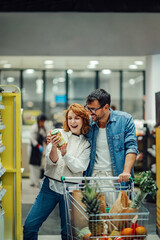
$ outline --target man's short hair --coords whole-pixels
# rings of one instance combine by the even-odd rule
[[[94,90],[91,94],[90,93],[86,99],[86,103],[89,104],[91,104],[93,101],[98,100],[100,104],[100,106],[105,106],[107,103],[110,107],[111,98],[110,94],[103,89],[98,89]]]

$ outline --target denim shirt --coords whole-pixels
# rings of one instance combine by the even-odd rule
[[[117,176],[123,172],[125,162],[125,158],[128,153],[133,153],[137,154],[138,153],[137,144],[137,140],[135,126],[132,116],[130,114],[120,111],[114,111],[110,108],[110,116],[106,126],[107,139],[109,148],[112,165],[112,168],[114,176]],[[98,134],[99,128],[96,122],[91,121],[91,126],[89,131],[86,136],[91,145],[91,149],[90,162],[88,167],[85,173],[86,176],[91,176],[94,168],[95,159],[96,155],[96,142]],[[133,175],[133,168],[132,170],[132,177]]]

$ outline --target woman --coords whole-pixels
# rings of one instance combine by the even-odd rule
[[[23,239],[26,240],[38,239],[38,232],[40,227],[59,202],[60,215],[61,221],[61,236],[62,240],[66,240],[67,239],[65,210],[65,206],[63,194],[63,187],[60,181],[61,176],[82,176],[83,171],[87,169],[89,163],[90,155],[90,147],[89,142],[85,139],[84,134],[88,133],[89,127],[89,117],[84,107],[80,104],[75,104],[70,105],[65,114],[65,120],[63,124],[63,129],[59,129],[64,138],[66,142],[62,147],[56,147],[61,140],[55,135],[49,138],[50,142],[47,147],[46,152],[46,164],[45,177],[40,191],[28,215],[24,225],[23,235]]]

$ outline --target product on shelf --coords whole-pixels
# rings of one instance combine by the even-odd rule
[[[2,133],[0,133],[0,147],[3,145],[2,140]]]
[[[0,110],[0,125],[3,125],[2,117],[1,112]]]
[[[151,165],[151,170],[155,175],[156,173],[156,163],[155,163]]]
[[[3,187],[2,184],[2,180],[0,178],[0,191],[1,191]]]
[[[4,103],[2,101],[3,99],[1,93],[0,95],[0,105]]]

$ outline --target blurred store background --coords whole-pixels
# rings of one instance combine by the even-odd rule
[[[1,85],[15,85],[21,89],[21,103],[23,111],[22,118],[22,165],[24,168],[24,174],[27,174],[29,168],[27,168],[29,151],[29,130],[31,125],[36,121],[36,117],[41,113],[44,113],[47,117],[46,126],[48,130],[54,127],[58,123],[62,123],[63,119],[63,113],[69,104],[75,102],[80,103],[84,105],[87,94],[96,88],[104,88],[112,95],[112,105],[115,105],[117,110],[122,110],[131,113],[135,119],[144,119],[145,109],[144,110],[145,62],[145,57],[123,57],[119,58],[91,57],[50,57],[46,58],[26,57],[0,57],[0,62],[2,69],[0,70],[1,76]],[[5,68],[6,64],[10,64],[10,68]],[[28,66],[32,66],[32,68],[27,68]]]
[[[23,180],[22,212],[23,222],[35,196],[36,190],[29,186],[29,158],[30,150],[29,131],[36,118],[40,113],[44,113],[47,117],[45,124],[47,131],[56,126],[61,126],[63,119],[63,113],[70,103],[75,102],[85,104],[85,98],[91,91],[97,88],[103,88],[111,94],[111,103],[118,110],[126,111],[132,115],[135,121],[139,154],[136,161],[135,168],[136,175],[142,171],[151,170],[154,180],[159,176],[156,171],[156,162],[159,157],[156,152],[158,140],[156,138],[156,126],[160,125],[160,34],[160,1],[149,1],[144,3],[137,1],[111,1],[76,1],[72,0],[66,1],[11,1],[6,1],[0,1],[0,85],[15,85],[21,90],[22,124],[22,166],[24,170],[22,174]],[[150,221],[150,233],[160,232],[158,219],[156,228],[156,202],[148,199],[152,203],[148,207],[154,209]],[[53,229],[49,226],[46,231],[42,230],[41,234],[57,234],[49,231]],[[160,209],[157,208],[157,216]]]

